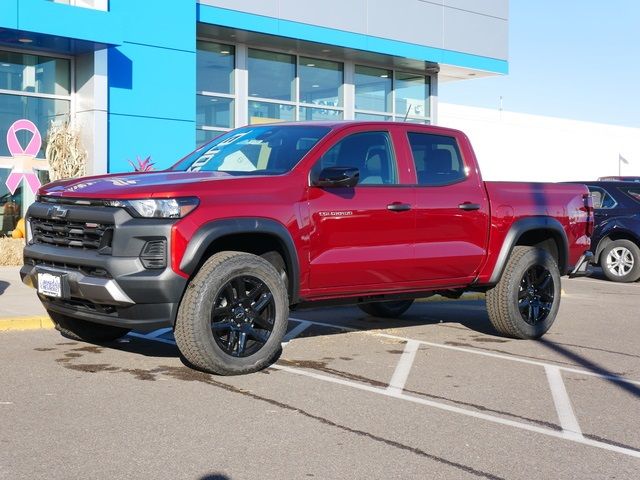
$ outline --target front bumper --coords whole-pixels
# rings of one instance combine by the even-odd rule
[[[38,273],[50,273],[61,277],[62,287],[62,296],[58,298],[38,294],[45,308],[74,318],[131,329],[146,330],[173,326],[178,307],[188,280],[174,272],[168,264],[172,221],[134,218],[121,209],[69,206],[68,220],[74,224],[99,221],[113,227],[113,238],[108,248],[80,248],[30,241],[24,249],[24,265],[20,272],[23,283],[36,289],[38,285]],[[166,240],[167,267],[162,268],[146,268],[140,256],[148,241]],[[49,205],[37,202],[30,207],[27,217],[46,218]]]
[[[587,276],[591,275],[592,271],[591,265],[593,264],[594,256],[591,251],[587,251],[581,256],[573,270],[569,274],[569,278],[573,278]]]

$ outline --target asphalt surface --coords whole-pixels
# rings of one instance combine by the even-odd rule
[[[289,340],[278,363],[263,372],[243,377],[217,377],[190,370],[181,363],[170,332],[129,336],[105,347],[67,340],[51,329],[0,333],[0,479],[266,479],[422,478],[559,479],[640,478],[640,316],[640,284],[620,285],[595,279],[562,280],[565,293],[556,323],[542,341],[518,341],[499,337],[489,327],[483,301],[416,303],[401,320],[385,320],[370,318],[355,308],[337,308],[292,312]]]

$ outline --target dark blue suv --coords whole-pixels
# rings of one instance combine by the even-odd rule
[[[591,250],[594,254],[594,261],[601,266],[604,274],[609,280],[620,282],[634,282],[640,278],[640,183],[634,182],[608,181],[594,181],[592,182],[580,182],[587,185],[592,195],[595,212],[595,229],[592,238]]]

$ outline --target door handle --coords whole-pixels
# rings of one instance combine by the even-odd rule
[[[458,208],[462,210],[468,211],[479,210],[481,206],[478,204],[469,202],[465,202],[458,205]]]
[[[398,202],[394,202],[386,206],[388,210],[398,212],[407,211],[411,209],[411,205],[409,204]]]

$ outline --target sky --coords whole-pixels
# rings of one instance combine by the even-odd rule
[[[635,127],[640,127],[640,0],[509,0],[509,74],[505,76],[474,79],[439,84],[439,101],[489,108],[499,108],[501,95],[503,110]]]

